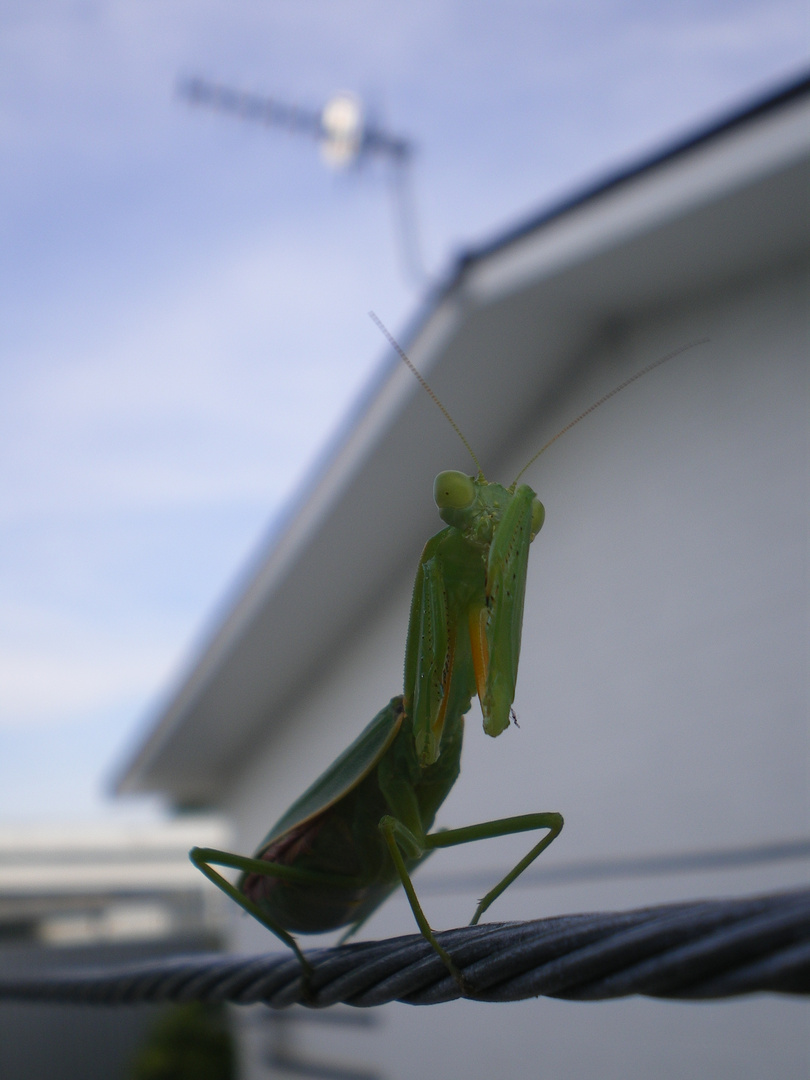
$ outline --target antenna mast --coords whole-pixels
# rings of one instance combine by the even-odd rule
[[[410,173],[415,147],[410,140],[393,134],[369,121],[360,98],[349,92],[341,92],[333,96],[321,110],[308,109],[269,97],[239,91],[195,76],[178,84],[178,94],[196,106],[204,106],[235,115],[242,119],[306,135],[318,141],[323,159],[332,169],[344,169],[361,166],[365,161],[375,158],[387,161],[391,170],[391,188],[403,267],[408,278],[416,285],[424,284],[426,277],[419,251]]]

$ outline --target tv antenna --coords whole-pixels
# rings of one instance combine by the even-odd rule
[[[414,284],[423,285],[426,277],[419,251],[410,174],[415,148],[410,140],[390,133],[368,119],[361,98],[345,90],[332,96],[320,110],[305,108],[266,96],[244,92],[196,77],[180,82],[178,94],[194,105],[208,107],[233,114],[243,119],[309,136],[318,142],[322,158],[329,167],[338,170],[358,168],[372,159],[382,160],[389,164],[397,232],[399,237],[402,263],[406,275]]]

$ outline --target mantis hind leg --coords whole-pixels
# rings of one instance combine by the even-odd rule
[[[421,858],[439,848],[451,847],[480,840],[544,829],[548,832],[510,872],[503,877],[480,901],[471,921],[471,925],[476,924],[487,909],[532,862],[546,849],[562,830],[563,818],[559,813],[539,813],[506,818],[457,829],[428,834],[419,839],[401,822],[390,816],[383,817],[379,825],[420,931],[441,958],[464,994],[471,994],[472,989],[447,952],[439,943],[424,914],[406,867],[403,855]]]
[[[195,847],[189,853],[190,860],[208,879],[246,912],[258,921],[294,952],[300,964],[306,982],[312,976],[313,970],[294,937],[238,889],[222,875],[212,868],[212,864],[234,868],[246,873],[251,872],[268,873],[268,876],[281,876],[272,872],[273,864],[263,862],[270,872],[257,869],[255,864],[261,861],[213,849],[206,849]]]
[[[258,921],[294,952],[301,966],[306,984],[314,972],[294,937],[276,920],[213,868],[212,864],[236,869],[246,873],[278,878],[300,884],[324,887],[350,887],[356,884],[354,879],[321,874],[293,867],[284,866],[261,859],[251,858],[215,849],[194,847],[188,854],[193,864],[214,884],[245,911]]]

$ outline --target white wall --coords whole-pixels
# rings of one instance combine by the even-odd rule
[[[515,434],[513,458],[492,468],[492,477],[509,481],[536,447],[586,405],[645,363],[694,338],[712,340],[653,373],[566,435],[525,477],[547,505],[547,522],[532,551],[516,712],[521,723],[494,742],[483,735],[476,710],[469,719],[462,775],[438,819],[449,826],[535,810],[560,810],[566,818],[565,832],[541,861],[547,867],[589,858],[702,850],[808,835],[808,475],[807,274],[786,269],[783,275],[649,316],[599,355],[541,428]],[[463,1002],[423,1010],[394,1005],[375,1011],[378,1025],[368,1030],[300,1024],[290,1036],[306,1058],[357,1063],[388,1078],[597,1077],[807,1077],[810,1064],[805,1004],[766,997],[712,1006],[634,1000],[590,1005],[541,1000],[500,1007]],[[381,605],[379,614],[289,714],[241,777],[224,808],[236,825],[237,850],[252,851],[270,825],[399,688],[411,579],[420,552],[414,550],[412,567]],[[779,889],[807,882],[808,863],[787,862],[757,868],[512,889],[491,910],[492,919],[502,920]],[[525,837],[438,854],[421,874],[428,916],[439,929],[466,922],[475,907],[475,895],[430,896],[429,882],[459,868],[487,870],[493,880],[529,846]],[[396,895],[363,930],[367,939],[415,930],[405,900]],[[234,943],[238,949],[274,951],[278,947],[260,926],[234,913]],[[245,1076],[268,1075],[252,1065]]]

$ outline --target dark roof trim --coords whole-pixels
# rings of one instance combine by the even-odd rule
[[[612,172],[531,217],[522,220],[517,225],[489,241],[461,252],[442,292],[446,295],[456,288],[471,265],[506,247],[541,227],[642,174],[653,170],[692,150],[698,146],[796,100],[810,95],[810,73],[805,72],[797,79],[764,97],[757,97],[747,105],[727,113],[698,129],[684,139],[667,144],[662,148],[617,171]]]

